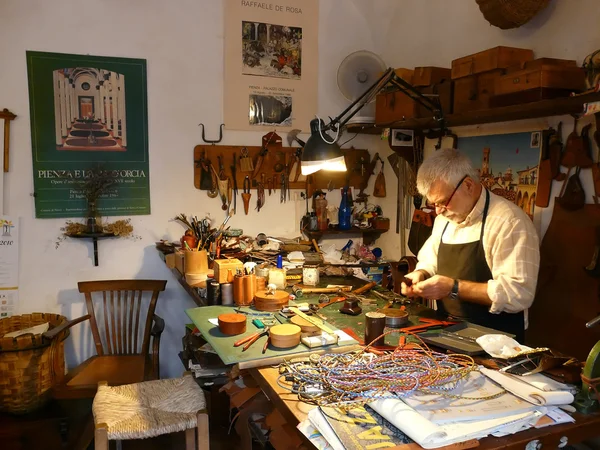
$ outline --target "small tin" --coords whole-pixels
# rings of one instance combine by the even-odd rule
[[[318,266],[303,266],[303,272],[302,277],[303,285],[310,286],[317,286],[319,283],[319,273]]]

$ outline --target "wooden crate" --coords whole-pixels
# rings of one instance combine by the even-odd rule
[[[533,50],[500,46],[453,60],[452,65],[451,76],[453,80],[499,69],[505,69],[513,65],[533,60]]]
[[[413,99],[402,92],[398,91],[392,91],[379,94],[376,97],[376,104],[375,123],[378,125],[397,121],[401,121],[413,118],[417,116],[417,106]]]
[[[524,68],[508,70],[506,74],[499,77],[496,81],[495,94],[499,95],[539,88],[566,89],[578,92],[585,89],[585,73],[584,69],[574,65],[565,65],[539,60],[524,64]]]
[[[495,95],[496,80],[504,73],[504,69],[497,69],[492,71],[469,76],[454,80],[453,114],[457,114],[490,108],[490,98]]]
[[[434,85],[440,83],[445,80],[451,80],[451,69],[438,67],[426,66],[428,67],[415,67],[414,72],[412,78],[412,82],[413,86],[418,87],[422,87]]]
[[[452,114],[453,110],[453,90],[454,88],[453,83],[449,78],[439,83],[436,83],[430,86],[419,87],[419,91],[423,94],[438,94],[443,114],[446,115]],[[432,112],[420,104],[417,104],[417,117],[421,118],[432,117]]]

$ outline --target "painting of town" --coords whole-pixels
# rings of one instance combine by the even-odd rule
[[[533,218],[537,187],[539,162],[540,158],[540,131],[481,136],[463,137],[458,139],[458,148],[469,156],[475,166],[479,171],[481,181],[491,192],[511,200]]]
[[[253,75],[292,79],[300,79],[302,63],[302,28],[256,22],[242,21],[242,60],[243,64],[242,73],[246,75]]]

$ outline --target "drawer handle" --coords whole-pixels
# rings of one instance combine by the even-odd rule
[[[520,81],[520,77],[515,78],[513,80],[513,84],[518,84]]]

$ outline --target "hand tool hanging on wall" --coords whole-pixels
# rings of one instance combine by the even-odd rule
[[[218,156],[219,170],[219,176],[218,183],[219,195],[221,199],[222,203],[222,210],[228,210],[229,183],[229,179],[226,177],[223,163],[221,154]]]
[[[287,177],[286,175],[283,171],[280,175],[280,203],[285,203],[286,201],[287,187],[286,188]]]
[[[244,147],[241,151],[240,162],[240,166],[241,172],[248,173],[246,172],[251,172],[254,170],[254,166],[253,161],[251,157],[249,157],[248,151],[246,147]]]
[[[250,200],[251,196],[250,189],[250,180],[249,176],[244,177],[243,188],[243,193],[241,194],[243,202],[245,215],[248,215]]]
[[[263,172],[261,175],[261,180],[258,184],[257,189],[257,201],[256,208],[259,213],[261,208],[264,205],[265,201],[264,189],[265,179],[265,175]]]
[[[262,142],[262,147],[260,152],[259,152],[252,176],[253,180],[259,174],[265,157],[268,151],[268,146],[273,143],[281,143],[281,138],[277,135],[275,131],[263,135]]]
[[[550,161],[550,166],[552,178],[558,181],[563,181],[565,178],[565,174],[560,171],[560,161],[563,149],[562,136],[562,122],[559,123],[555,132],[551,129],[553,132],[550,137],[548,145],[548,157]]]
[[[374,184],[373,195],[375,197],[386,197],[386,188],[385,177],[383,172],[384,168],[384,160],[379,157],[378,158],[381,163],[380,171],[377,176]]]
[[[236,154],[234,151],[233,155],[233,159],[232,164],[230,167],[232,176],[233,184],[233,214],[237,213],[236,212],[237,204],[237,198],[238,190],[236,172],[237,172],[236,161]]]

